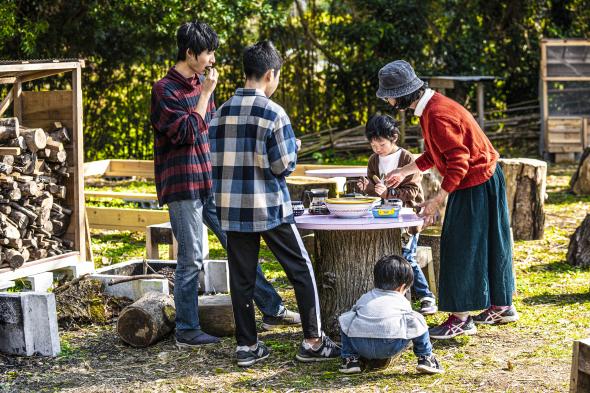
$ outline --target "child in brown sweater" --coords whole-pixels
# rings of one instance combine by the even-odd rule
[[[378,196],[384,199],[399,198],[406,207],[413,207],[424,201],[421,185],[421,175],[417,173],[407,177],[395,188],[386,186],[384,180],[385,176],[394,169],[410,164],[415,161],[411,153],[397,145],[399,137],[399,131],[394,120],[389,115],[376,115],[371,117],[367,123],[365,134],[374,153],[369,159],[367,172],[368,178],[362,178],[356,185],[368,195]],[[410,262],[414,275],[413,287],[420,299],[421,307],[419,312],[426,316],[438,312],[434,296],[430,290],[427,281],[416,260],[416,253],[419,234],[418,228],[409,228],[403,247],[403,257]],[[375,176],[382,180],[376,183]]]

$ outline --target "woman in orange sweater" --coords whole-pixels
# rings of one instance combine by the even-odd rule
[[[439,339],[447,339],[463,334],[475,334],[477,330],[475,324],[496,324],[518,321],[518,314],[512,303],[514,280],[512,269],[512,247],[505,189],[505,181],[501,168],[496,164],[499,156],[469,111],[456,102],[428,88],[416,75],[409,63],[399,60],[388,64],[379,71],[379,89],[376,95],[397,109],[412,109],[419,118],[424,140],[424,152],[415,162],[390,172],[386,178],[387,185],[395,187],[408,176],[435,166],[443,177],[441,189],[437,195],[421,204],[425,225],[433,224],[437,211],[448,195],[448,199],[441,237],[439,288],[439,310],[450,312],[449,318],[441,325],[430,329],[430,336]],[[485,310],[472,318],[469,311]]]

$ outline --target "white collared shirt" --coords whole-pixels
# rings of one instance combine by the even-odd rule
[[[417,106],[414,110],[414,115],[420,117],[429,101],[432,97],[434,95],[435,91],[429,88],[427,88],[422,96],[418,102]]]

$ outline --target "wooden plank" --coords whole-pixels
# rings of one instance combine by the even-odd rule
[[[69,96],[71,112],[73,121],[72,128],[72,142],[73,152],[72,157],[74,161],[71,163],[75,166],[75,170],[70,179],[73,184],[73,193],[74,197],[73,204],[73,213],[71,221],[77,230],[74,240],[76,249],[80,251],[82,261],[86,261],[88,256],[86,254],[86,229],[84,187],[84,169],[83,164],[84,160],[83,139],[83,117],[81,68],[84,64],[78,64],[72,72],[72,91]],[[64,97],[64,102],[69,99]]]
[[[0,74],[4,73],[25,72],[32,72],[34,73],[40,70],[62,70],[63,72],[70,71],[78,67],[84,66],[84,62],[83,61],[79,62],[65,62],[43,63],[10,64],[6,65],[0,65]]]
[[[566,117],[568,118],[560,117],[549,117],[547,121],[550,126],[555,126],[566,125],[572,127],[581,127],[583,119],[582,117]]]
[[[581,152],[582,150],[582,146],[580,145],[573,146],[559,145],[555,146],[551,145],[548,145],[547,150],[548,152],[553,153],[572,153]]]
[[[157,194],[153,193],[138,193],[124,192],[102,191],[93,191],[85,190],[85,199],[94,198],[124,199],[139,200],[154,201],[158,201]]]
[[[111,160],[101,160],[97,161],[87,162],[83,164],[84,176],[85,177],[98,176],[102,176],[106,173],[109,168]]]
[[[18,147],[0,147],[0,156],[5,155],[14,155],[16,156],[21,154],[21,149]]]
[[[0,84],[14,84],[12,83],[16,82],[16,77],[0,77]]]
[[[3,115],[10,106],[10,105],[13,101],[13,88],[11,88],[6,96],[2,101],[0,104],[0,117]]]
[[[455,81],[451,80],[436,78],[430,78],[428,81],[428,85],[430,88],[439,89],[454,89],[454,82]]]
[[[75,265],[82,261],[79,252],[74,251],[69,253],[64,254],[38,260],[27,262],[21,267],[15,270],[8,268],[0,268],[0,281],[8,281],[32,275],[57,269]]]
[[[543,80],[548,81],[590,81],[590,76],[580,77],[572,77],[558,76],[554,76],[552,77],[543,77]]]
[[[297,164],[296,168],[292,174],[294,176],[306,176],[305,172],[308,170],[317,169],[323,169],[346,168],[366,168],[366,166],[356,165],[329,165],[309,164]]]
[[[590,391],[590,339],[585,339],[583,340],[574,341],[572,355],[572,364],[570,376],[570,393],[585,393]]]
[[[141,231],[145,231],[146,226],[151,225],[158,224],[169,221],[169,215],[167,210],[136,209],[104,208],[102,207],[86,207],[89,220],[89,224],[91,228],[103,229]]]
[[[73,96],[72,91],[66,90],[54,91],[23,92],[23,116],[29,120],[47,120],[58,121],[73,120],[72,106]]]
[[[26,74],[18,79],[23,83],[50,76],[51,76],[63,73],[68,71],[60,70],[46,70],[42,71],[36,72]]]
[[[148,178],[154,178],[154,165],[152,160],[123,160],[111,159],[109,168],[104,175],[108,176],[136,176]]]
[[[590,45],[590,40],[582,39],[543,39],[542,44],[546,46],[585,46]]]
[[[584,137],[584,147],[586,147],[590,146],[590,118],[586,118],[584,122],[584,133],[583,131]]]
[[[18,118],[19,120],[19,124],[22,124],[22,84],[17,80],[13,85],[13,116]]]

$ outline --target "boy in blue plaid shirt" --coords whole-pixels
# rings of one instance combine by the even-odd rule
[[[245,88],[237,89],[234,96],[220,107],[209,128],[215,197],[217,204],[217,213],[223,230],[227,231],[227,245],[232,303],[236,325],[237,359],[238,366],[249,366],[270,356],[267,347],[257,339],[254,310],[252,301],[261,236],[284,269],[294,288],[301,317],[304,339],[296,356],[299,361],[306,362],[325,360],[339,357],[340,350],[321,330],[319,300],[312,265],[296,228],[285,178],[295,169],[298,146],[289,118],[283,108],[269,98],[277,88],[282,60],[272,43],[264,40],[244,50],[243,62],[246,79]]]

